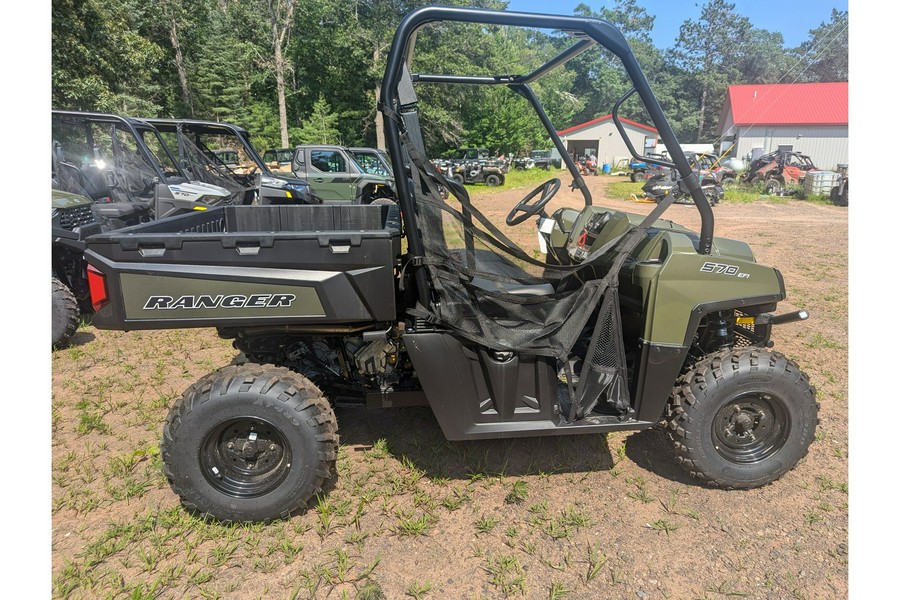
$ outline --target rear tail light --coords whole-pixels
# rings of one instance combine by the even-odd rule
[[[87,264],[87,275],[92,306],[94,313],[98,311],[110,302],[106,282],[106,276],[93,265]]]

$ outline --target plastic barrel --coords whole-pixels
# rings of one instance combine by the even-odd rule
[[[602,172],[605,174],[610,174],[611,170],[611,165],[605,162],[602,166]]]

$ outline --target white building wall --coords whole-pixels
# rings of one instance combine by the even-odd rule
[[[849,164],[848,126],[760,126],[735,128],[738,134],[738,146],[734,155],[741,158],[748,157],[754,148],[762,147],[766,153],[776,150],[779,145],[792,145],[794,151],[810,156],[814,164],[821,169],[834,170],[838,164]]]
[[[613,165],[619,159],[632,157],[626,145],[611,119],[560,137],[568,149],[568,141],[586,141],[597,142],[598,146],[597,159],[601,164],[605,163]],[[636,150],[640,153],[644,153],[645,138],[650,137],[655,139],[657,135],[650,131],[623,123],[625,131]]]

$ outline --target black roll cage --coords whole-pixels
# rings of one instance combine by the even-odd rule
[[[254,161],[262,174],[268,176],[273,175],[250,141],[248,132],[244,128],[228,123],[189,119],[147,118],[143,120],[162,132],[177,133],[186,133],[220,135],[230,135],[236,137],[249,157]],[[179,157],[184,155],[183,148],[179,148]],[[179,146],[182,144],[181,137],[179,136]]]
[[[530,73],[522,75],[473,76],[442,74],[412,74],[411,81],[452,84],[504,85],[530,102],[573,178],[573,186],[580,190],[587,206],[592,204],[592,198],[582,177],[529,84],[598,44],[615,54],[622,62],[634,86],[613,105],[612,118],[630,153],[636,158],[652,164],[673,168],[681,177],[681,185],[692,197],[702,219],[698,252],[705,255],[711,252],[714,224],[713,214],[699,183],[641,68],[621,32],[608,22],[600,19],[443,6],[426,6],[410,12],[400,23],[393,39],[382,84],[379,107],[383,114],[386,139],[395,173],[406,173],[401,142],[401,122],[391,116],[402,113],[400,96],[404,67],[410,64],[417,31],[425,24],[444,21],[565,31],[579,39],[576,43]],[[620,106],[636,92],[639,96],[671,157],[672,162],[641,156],[631,144],[618,115]],[[409,248],[413,256],[424,257],[424,246],[416,221],[415,201],[408,186],[399,185],[396,190],[406,226]],[[420,301],[428,302],[428,285],[424,269],[414,270]]]
[[[93,147],[94,143],[92,134],[89,125],[93,123],[101,123],[121,127],[133,137],[137,148],[147,164],[155,171],[160,182],[164,184],[168,182],[163,169],[150,150],[140,132],[148,132],[156,135],[162,149],[178,172],[178,177],[185,181],[189,180],[178,161],[153,126],[141,120],[112,114],[57,110],[53,110],[51,115],[60,121],[75,126],[83,125],[87,142]]]

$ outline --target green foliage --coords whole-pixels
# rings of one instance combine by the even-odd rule
[[[247,128],[260,148],[281,145],[274,50],[276,41],[267,3],[257,0],[126,0],[110,3],[93,0],[54,0],[52,8],[52,101],[53,107],[146,116],[190,117],[231,122]],[[782,34],[755,28],[725,0],[707,0],[697,21],[684,21],[676,48],[663,52],[650,40],[656,18],[636,0],[617,0],[595,10],[583,3],[574,10],[576,15],[606,19],[622,30],[678,136],[686,140],[714,138],[715,119],[729,84],[780,81],[785,74],[801,72],[801,81],[830,81],[847,79],[847,12],[834,10],[830,21],[809,32],[809,39],[796,49],[785,49]],[[373,146],[381,140],[381,115],[375,110],[393,32],[404,15],[431,0],[367,0],[359,3],[334,0],[281,0],[273,5],[284,16],[293,4],[293,19],[283,41],[285,102],[291,143],[341,140],[344,144]],[[548,146],[548,137],[526,100],[502,86],[454,86],[424,84],[416,86],[428,154],[436,156],[459,146],[480,146],[511,156]],[[454,23],[422,28],[417,37],[413,70],[424,73],[525,74],[573,43],[564,33]],[[631,86],[621,61],[610,52],[597,47],[531,84],[552,122],[560,129],[609,113],[613,102]],[[448,0],[444,4],[505,9],[504,0]],[[649,119],[642,104],[634,99],[622,107],[622,116],[642,121]]]
[[[810,31],[810,39],[802,44],[796,51],[803,59],[803,65],[810,65],[801,75],[801,81],[847,81],[849,76],[848,51],[848,35],[849,27],[848,12],[832,9],[831,20]]]
[[[336,127],[338,116],[331,112],[330,106],[322,95],[313,106],[312,113],[304,121],[303,125],[292,132],[292,138],[300,144],[341,144],[340,133]]]

